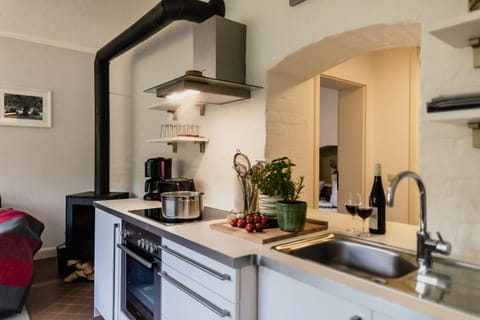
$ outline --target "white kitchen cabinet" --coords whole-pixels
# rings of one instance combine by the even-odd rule
[[[117,217],[99,209],[95,209],[95,270],[94,293],[94,302],[95,316],[100,315],[106,320],[121,320],[127,317],[120,311],[120,273],[121,253],[116,244],[120,242],[121,237],[120,232],[121,228],[121,220]]]
[[[199,319],[219,319],[250,320],[256,318],[256,266],[252,265],[237,269],[232,268],[172,241],[164,238],[162,242],[162,263],[161,270],[162,282],[161,286],[162,294],[161,303],[162,317],[166,319],[184,320]]]
[[[293,319],[312,320],[324,319],[367,320],[372,320],[372,312],[370,309],[324,292],[314,287],[267,268],[259,266],[258,287],[259,292],[258,307],[258,320],[289,320]]]

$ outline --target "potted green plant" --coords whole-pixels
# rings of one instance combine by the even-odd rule
[[[306,217],[306,202],[297,200],[304,186],[304,177],[302,176],[294,180],[292,177],[292,168],[296,165],[287,157],[281,157],[273,160],[263,166],[256,166],[253,171],[251,180],[258,188],[262,194],[271,197],[277,197],[275,205],[279,228],[285,231],[299,231],[303,229]],[[259,204],[261,211],[263,206]]]

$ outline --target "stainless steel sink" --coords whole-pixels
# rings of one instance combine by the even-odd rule
[[[382,282],[386,279],[394,279],[402,277],[412,272],[417,270],[418,267],[415,261],[415,256],[399,250],[394,250],[390,247],[356,238],[347,236],[342,234],[331,233],[316,237],[292,242],[279,245],[273,247],[275,250],[304,259],[310,260],[331,267],[335,269],[366,278],[369,278],[378,282]]]
[[[477,301],[480,296],[480,266],[452,259],[435,256],[433,258],[433,268],[424,273],[419,271],[415,252],[405,250],[337,233],[330,233],[295,241],[273,246],[274,250],[323,265],[356,276],[361,277],[417,297],[459,309],[480,316],[480,305]]]

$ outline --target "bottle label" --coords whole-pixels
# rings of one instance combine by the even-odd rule
[[[370,229],[378,230],[378,209],[377,207],[373,207],[372,215],[370,216],[369,225]]]

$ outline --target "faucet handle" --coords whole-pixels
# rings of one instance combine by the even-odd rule
[[[449,242],[445,241],[444,240],[439,231],[437,234],[439,241],[438,240],[435,246],[435,251],[442,254],[446,255],[450,255],[451,251],[451,245]]]

